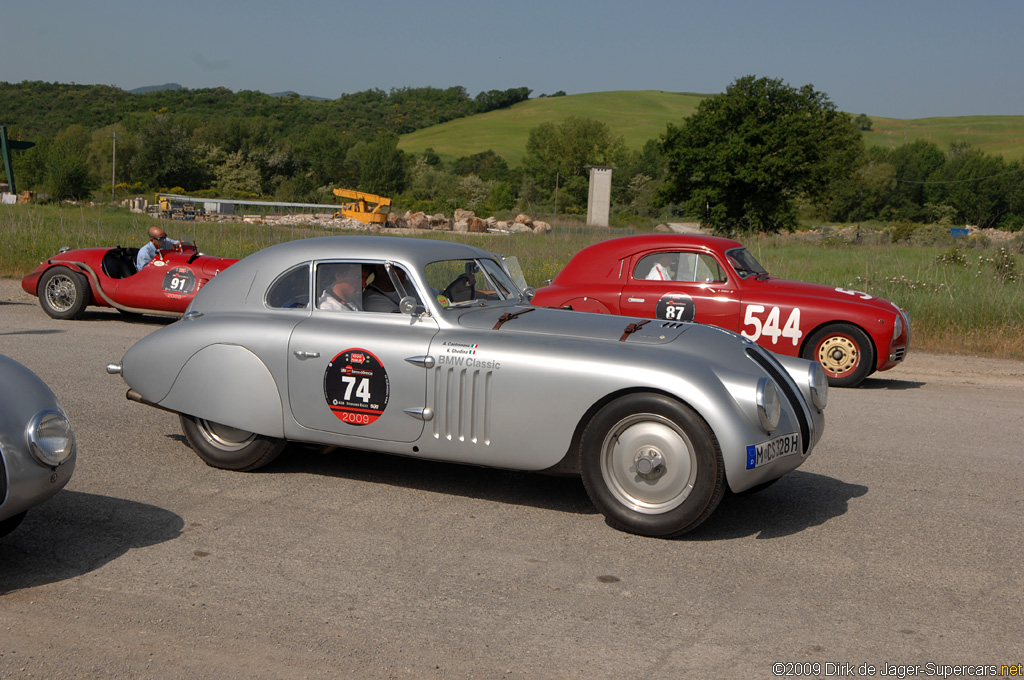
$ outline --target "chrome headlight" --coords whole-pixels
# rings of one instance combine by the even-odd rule
[[[67,461],[74,452],[75,442],[74,434],[70,421],[63,413],[53,410],[48,410],[36,414],[30,422],[26,433],[30,451],[39,463],[48,467],[56,467]]]
[[[897,314],[894,324],[894,329],[892,339],[894,341],[902,335],[903,331],[903,325],[902,314],[898,313]]]
[[[823,410],[827,406],[828,396],[828,379],[822,366],[818,362],[813,362],[809,368],[809,372],[808,383],[813,403],[819,410]]]
[[[758,380],[756,395],[756,402],[758,415],[762,428],[769,433],[778,427],[781,415],[781,403],[777,386],[770,378],[763,377]]]

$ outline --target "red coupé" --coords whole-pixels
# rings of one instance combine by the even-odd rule
[[[909,346],[910,316],[895,304],[868,294],[843,288],[786,280],[771,276],[739,242],[725,238],[698,235],[658,234],[616,238],[593,245],[578,252],[550,284],[536,291],[535,305],[676,321],[695,321],[735,331],[773,352],[819,361],[834,386],[854,386],[875,371],[890,369],[904,359]]]

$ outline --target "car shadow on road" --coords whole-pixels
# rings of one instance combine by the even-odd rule
[[[88,573],[122,556],[130,549],[145,547],[174,539],[181,534],[185,522],[179,515],[157,506],[101,495],[72,491],[65,489],[46,502],[29,510],[28,515],[18,528],[0,540],[0,595],[20,589],[56,582]]]
[[[18,331],[0,332],[0,336],[30,335],[42,335],[57,334],[65,332],[65,331],[57,329],[40,329],[38,330],[26,330]]]
[[[597,514],[596,510],[590,501],[580,479],[574,476],[556,476],[434,461],[351,449],[329,449],[293,444],[265,471],[277,473],[307,473],[440,493],[577,514]]]
[[[864,495],[869,491],[867,486],[849,483],[827,476],[798,470],[790,473],[768,488],[760,492],[747,495],[727,494],[712,516],[693,531],[682,536],[682,540],[727,540],[751,536],[761,539],[771,539],[791,535],[822,524],[847,512],[850,500]]]
[[[926,385],[926,383],[921,381],[914,381],[886,378],[868,378],[853,389],[870,390],[900,390],[917,389]]]
[[[176,321],[178,317],[159,316],[157,315],[130,313],[108,308],[98,309],[91,308],[81,314],[83,315],[77,321],[119,321],[131,324],[158,326],[164,326]]]

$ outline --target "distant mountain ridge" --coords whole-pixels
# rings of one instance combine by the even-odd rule
[[[126,91],[130,94],[145,94],[164,91],[182,90],[188,89],[177,83],[172,82],[159,85],[144,86]],[[303,99],[313,101],[328,101],[330,98],[308,95],[302,95],[294,91],[282,91],[284,92],[266,93],[269,96],[281,98],[292,96],[297,96]]]
[[[302,137],[318,125],[369,140],[382,132],[399,134],[399,148],[410,153],[423,153],[428,149],[449,160],[492,150],[514,167],[522,162],[530,131],[543,123],[560,123],[570,116],[598,119],[623,138],[628,148],[638,150],[664,133],[668,124],[680,125],[710,94],[656,91],[614,91],[558,96],[536,96],[497,110],[475,113],[476,102],[461,88],[407,88],[394,91],[369,90],[328,99],[299,95],[291,91],[270,94],[251,91],[234,92],[227,88],[190,89],[173,82],[125,90],[109,85],[83,85],[37,81],[14,83],[0,81],[0,121],[12,131],[29,139],[55,135],[74,124],[92,130],[117,123],[127,117],[163,111],[175,115],[185,113],[211,120],[228,115],[271,120],[283,136]],[[867,145],[893,148],[918,140],[933,142],[945,151],[954,143],[967,143],[986,153],[1001,155],[1008,161],[1024,159],[1024,116],[975,116],[905,120],[868,116],[874,126],[862,135]]]
[[[127,91],[131,94],[145,94],[155,92],[170,90],[178,90],[185,89],[183,86],[177,83],[166,83],[162,85],[145,86],[129,90]]]

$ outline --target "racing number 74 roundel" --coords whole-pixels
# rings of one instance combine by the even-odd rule
[[[353,348],[345,350],[335,356],[328,365],[324,380],[324,390],[327,403],[333,414],[343,422],[359,426],[372,424],[382,415],[388,403],[390,388],[387,372],[377,357],[364,349]]]

